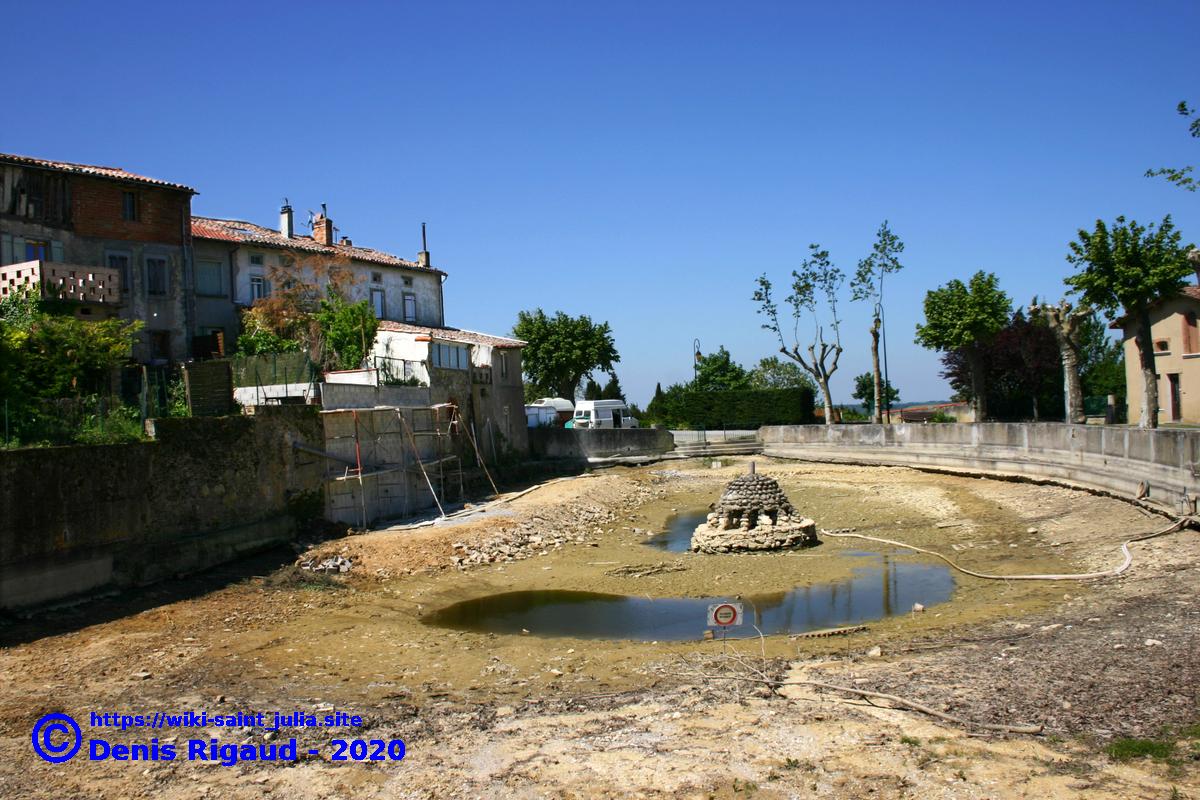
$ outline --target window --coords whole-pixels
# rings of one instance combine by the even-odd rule
[[[468,370],[470,364],[468,348],[464,345],[458,345],[434,342],[431,346],[431,356],[434,366],[446,369],[455,369]]]
[[[168,260],[163,257],[147,257],[145,260],[147,293],[150,295],[163,296],[168,293]]]
[[[25,240],[25,261],[43,260],[49,260],[49,243],[44,241],[30,240]]]
[[[122,219],[128,221],[137,221],[139,218],[138,196],[136,192],[130,191],[124,191],[122,194]]]
[[[371,274],[371,281],[374,283],[382,283],[382,272],[373,271]]]
[[[252,275],[250,278],[250,294],[251,302],[253,302],[270,296],[270,284],[263,275]]]
[[[415,295],[410,293],[403,294],[404,318],[404,322],[415,322],[417,318],[416,307],[416,302]]]
[[[413,286],[413,279],[409,276],[405,276],[403,279],[403,285],[409,287]]]
[[[385,289],[373,288],[370,291],[370,296],[371,306],[377,319],[384,319],[386,314]]]
[[[1184,322],[1184,353],[1195,353],[1200,350],[1200,332],[1198,332],[1198,327],[1197,314],[1194,312],[1186,312]]]
[[[120,290],[123,295],[132,291],[130,266],[131,262],[131,256],[127,253],[115,253],[111,252],[106,254],[106,264],[109,269],[118,273],[119,277]]]
[[[264,266],[264,256],[261,254],[250,254],[249,258],[251,265],[260,266]]]
[[[508,354],[502,352],[500,355],[500,374],[501,378],[508,378]]]
[[[1164,353],[1169,352],[1170,348],[1168,339],[1159,339],[1154,341],[1154,350],[1159,353]]]
[[[221,261],[205,260],[197,260],[196,265],[196,291],[198,295],[215,296],[224,296],[223,267]]]

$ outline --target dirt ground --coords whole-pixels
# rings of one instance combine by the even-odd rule
[[[1200,798],[1200,533],[1186,531],[1133,545],[1133,568],[1119,577],[1082,582],[992,581],[957,575],[952,601],[877,621],[850,635],[703,641],[674,642],[611,641],[451,631],[425,624],[429,613],[460,600],[522,589],[573,589],[660,598],[759,595],[847,576],[856,550],[887,551],[891,558],[927,562],[931,559],[854,540],[828,538],[817,548],[792,553],[706,556],[664,552],[643,543],[674,513],[703,509],[747,462],[729,458],[719,470],[700,460],[603,471],[546,484],[513,500],[435,525],[393,528],[321,543],[300,559],[314,562],[339,554],[355,564],[347,574],[316,579],[267,558],[125,595],[0,623],[0,797],[549,797]],[[758,458],[758,470],[778,479],[794,505],[827,530],[848,529],[935,549],[971,569],[994,573],[1086,572],[1120,564],[1120,542],[1168,522],[1124,502],[1065,488],[882,468],[803,464]],[[196,737],[265,744],[296,736],[302,757],[296,762],[88,761],[86,750],[63,764],[46,763],[31,751],[31,730],[43,714],[70,713],[90,740],[177,745]],[[362,715],[364,727],[340,730],[92,728],[91,713],[346,713]],[[402,761],[333,762],[330,741],[338,737],[405,741]],[[893,694],[965,720],[959,725],[872,700],[794,683],[803,680]],[[1116,759],[1107,749],[1131,736],[1164,743],[1159,758]],[[1038,736],[988,732],[979,723],[1045,726]],[[674,570],[644,575],[658,563]]]

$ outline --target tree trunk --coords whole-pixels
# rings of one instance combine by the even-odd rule
[[[1079,354],[1072,342],[1060,339],[1060,343],[1063,365],[1067,422],[1073,424],[1086,424],[1086,418],[1084,410],[1082,385],[1079,366]]]
[[[872,420],[875,424],[880,424],[883,420],[882,412],[883,406],[883,391],[880,367],[879,350],[881,320],[877,315],[870,330],[872,340],[871,345],[874,394],[874,404]]]
[[[981,356],[974,347],[969,347],[964,350],[970,370],[975,418],[976,422],[987,422],[986,383]]]
[[[1139,422],[1139,428],[1158,428],[1158,410],[1159,406],[1157,376],[1154,363],[1153,342],[1149,314],[1143,311],[1138,316],[1138,328],[1135,338],[1139,352],[1139,360],[1143,381],[1143,401]]]
[[[833,415],[833,408],[830,390],[828,380],[825,376],[818,376],[819,385],[823,394],[825,419],[825,424],[830,425],[834,424]]]

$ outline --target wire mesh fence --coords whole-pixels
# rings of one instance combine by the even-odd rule
[[[3,435],[0,445],[6,448],[79,444],[98,444],[136,441],[144,438],[145,419],[190,415],[178,367],[131,366],[122,368],[110,385],[97,392],[61,398],[42,398],[14,395],[0,397],[0,411],[3,417]]]

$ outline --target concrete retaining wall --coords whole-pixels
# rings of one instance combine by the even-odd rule
[[[429,387],[400,386],[384,385],[376,386],[342,383],[326,383],[321,384],[321,393],[322,407],[327,410],[346,409],[364,409],[386,406],[410,407],[431,405],[431,395]]]
[[[617,457],[656,456],[672,451],[674,447],[674,440],[670,431],[654,429],[589,429],[583,430],[552,428],[534,428],[528,430],[531,455],[535,458],[585,460],[593,460]]]
[[[1196,466],[1200,458],[1200,431],[1072,425],[1057,423],[985,423],[973,424],[825,425],[763,427],[759,433],[765,455],[804,460],[932,467],[1062,481],[1133,498],[1141,481],[1149,486],[1147,501],[1176,512],[1183,493],[1200,494]]]
[[[319,458],[293,451],[291,441],[300,440],[319,446],[323,439],[320,420],[313,407],[262,407],[255,416],[154,420],[155,441],[119,445],[81,446],[0,451],[0,609],[35,605],[106,587],[141,584],[205,568],[289,540],[295,526],[288,507],[307,492],[320,491],[323,468]]]

